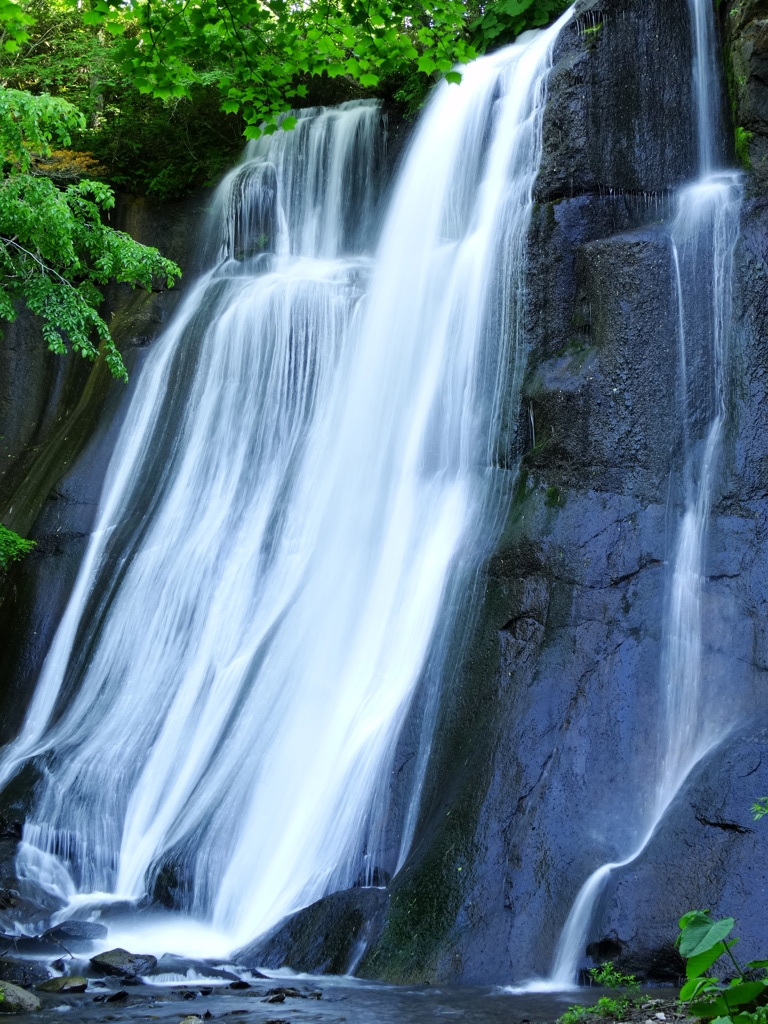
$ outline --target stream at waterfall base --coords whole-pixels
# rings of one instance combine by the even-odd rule
[[[40,1011],[11,1016],[19,1024],[34,1024],[58,1018],[71,1024],[101,1024],[107,1022],[159,1021],[163,1024],[196,1024],[200,1021],[242,1022],[246,1024],[417,1024],[454,1019],[479,1024],[554,1024],[571,1004],[591,1005],[607,991],[596,987],[584,987],[569,992],[513,994],[501,987],[415,986],[392,986],[346,977],[313,977],[282,972],[271,977],[251,980],[251,988],[235,989],[196,982],[153,986],[137,980],[127,983],[116,979],[90,980],[87,992],[71,995],[38,993],[44,1005]],[[686,1019],[673,1000],[675,988],[642,990],[637,1006],[623,1017],[624,1024],[680,1024]]]

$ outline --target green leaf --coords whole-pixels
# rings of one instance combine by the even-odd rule
[[[760,960],[758,961],[752,961],[746,964],[746,967],[750,969],[768,969],[768,960]]]
[[[462,80],[462,74],[456,71],[450,71],[445,74],[445,79],[447,83],[454,84],[460,84]]]
[[[722,991],[717,997],[691,1004],[688,1011],[697,1016],[705,1018],[713,1018],[719,1016],[730,1016],[733,1008],[751,1004],[765,992],[765,985],[760,982],[737,982],[734,986]]]
[[[719,990],[719,983],[716,979],[708,978],[700,978],[696,977],[689,980],[680,991],[679,996],[680,1000],[685,1002],[702,995],[705,992],[714,989]]]
[[[502,11],[511,17],[515,17],[525,12],[533,4],[534,0],[507,0],[499,5]]]
[[[292,116],[284,118],[281,122],[281,128],[286,131],[292,131],[296,126],[297,122],[297,118]]]
[[[710,949],[717,944],[722,942],[732,929],[734,925],[734,918],[726,918],[714,922],[709,914],[703,914],[689,921],[683,928],[680,940],[680,952],[682,956],[688,958]]]
[[[359,81],[361,86],[365,88],[372,88],[379,84],[379,78],[376,74],[368,73],[360,76]]]
[[[767,985],[761,981],[740,981],[736,978],[731,986],[724,992],[730,1007],[745,1005],[754,1001],[764,994]]]
[[[717,943],[711,948],[688,958],[686,966],[686,978],[691,979],[696,978],[703,974],[725,953],[727,949],[731,948],[735,945],[737,940],[735,939],[727,943]]]

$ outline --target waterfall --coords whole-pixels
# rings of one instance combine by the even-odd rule
[[[255,142],[218,190],[205,246],[212,262],[148,357],[110,464],[90,545],[19,736],[5,751],[0,770],[3,783],[30,760],[41,778],[17,859],[18,878],[54,912],[52,921],[142,899],[163,879],[173,879],[177,925],[145,935],[145,947],[216,956],[243,944],[301,906],[401,863],[411,841],[435,700],[428,697],[410,807],[401,815],[399,850],[385,850],[389,779],[397,738],[418,687],[436,687],[459,610],[501,527],[514,476],[514,459],[499,444],[501,422],[515,422],[525,349],[522,327],[526,240],[539,157],[547,72],[558,25],[464,68],[462,85],[438,87],[407,156],[378,239],[382,116],[378,104],[359,100],[335,109],[301,110],[296,129]],[[30,933],[48,921],[23,924]]]
[[[678,313],[677,330],[679,361],[679,416],[683,467],[682,510],[670,567],[662,645],[657,756],[658,770],[653,798],[640,809],[635,847],[623,858],[600,866],[581,886],[561,934],[548,981],[531,983],[528,988],[560,990],[574,986],[595,910],[610,873],[631,863],[641,855],[692,769],[727,733],[733,723],[718,693],[714,692],[702,659],[702,603],[705,587],[703,564],[706,549],[707,527],[726,412],[726,365],[730,327],[732,261],[739,227],[741,188],[739,174],[722,168],[719,157],[722,135],[713,7],[707,0],[689,0],[694,48],[693,89],[698,137],[699,178],[679,191],[669,233],[672,257],[671,275],[676,289]]]

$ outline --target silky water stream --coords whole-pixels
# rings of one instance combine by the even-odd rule
[[[19,737],[3,752],[3,781],[32,760],[41,778],[17,859],[18,877],[48,910],[16,927],[28,934],[69,918],[124,912],[109,938],[148,951],[220,957],[264,932],[286,915],[328,893],[397,869],[409,849],[429,742],[434,688],[465,596],[500,529],[515,473],[498,441],[502,421],[514,423],[525,351],[521,325],[525,251],[555,26],[465,68],[462,85],[438,87],[413,141],[379,232],[382,111],[371,101],[299,112],[296,129],[254,143],[217,192],[206,245],[213,260],[146,361],[110,465],[93,536]],[[389,778],[397,737],[418,689],[427,696],[410,802],[394,821],[389,805]],[[170,915],[131,919],[130,908],[172,877],[176,906]]]

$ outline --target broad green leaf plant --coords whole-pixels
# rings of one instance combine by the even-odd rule
[[[679,922],[680,932],[677,942],[681,954],[686,960],[686,983],[680,991],[680,1000],[689,1004],[688,1013],[714,1024],[766,1024],[768,1017],[768,960],[751,961],[742,969],[732,951],[739,939],[729,938],[734,926],[733,917],[715,920],[708,911],[690,911]],[[721,957],[726,957],[736,975],[727,982],[708,976],[707,973]]]

